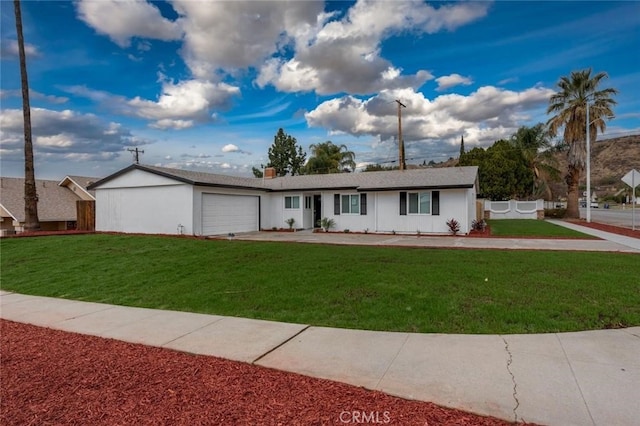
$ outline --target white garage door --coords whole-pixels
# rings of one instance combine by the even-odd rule
[[[257,231],[259,226],[259,197],[255,196],[244,196],[213,194],[203,194],[202,207],[202,219],[203,235],[213,235],[254,231]]]

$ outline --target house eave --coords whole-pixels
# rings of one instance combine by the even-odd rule
[[[267,191],[276,193],[281,192],[310,192],[329,191],[352,190],[358,190],[357,186],[334,186],[330,187],[323,187],[301,188],[282,188],[274,189],[268,188]]]
[[[223,188],[228,189],[236,189],[249,190],[267,192],[269,191],[266,188],[257,186],[254,187],[250,186],[232,185],[226,184],[221,184],[202,182],[194,182],[193,185],[199,187]]]
[[[475,186],[472,184],[460,184],[456,185],[416,185],[408,186],[386,187],[370,187],[357,188],[357,192],[383,192],[396,191],[419,190],[428,190],[451,189],[465,189],[472,188]]]

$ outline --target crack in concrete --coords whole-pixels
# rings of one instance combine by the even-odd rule
[[[514,417],[514,422],[517,423],[519,422],[517,410],[520,404],[517,394],[517,385],[515,377],[510,367],[513,362],[513,357],[509,347],[508,343],[504,337],[500,336],[505,344],[505,349],[508,355],[508,358],[506,367],[508,372],[511,377],[513,384],[513,394],[512,394],[516,404],[513,409]]]

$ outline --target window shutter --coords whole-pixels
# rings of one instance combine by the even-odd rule
[[[440,211],[440,199],[439,194],[440,196],[440,191],[432,191],[432,215],[438,215],[440,214],[439,209]]]
[[[400,192],[399,203],[400,216],[401,215],[407,215],[407,192]]]
[[[367,215],[367,195],[366,193],[362,193],[361,195],[360,193],[360,214],[363,215]]]
[[[340,215],[340,194],[334,194],[334,215]]]

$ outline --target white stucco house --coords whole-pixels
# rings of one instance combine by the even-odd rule
[[[288,228],[284,221],[293,217],[297,229],[310,229],[316,227],[322,218],[334,219],[336,231],[348,230],[355,232],[383,232],[435,234],[448,234],[446,221],[453,218],[460,223],[462,233],[468,233],[476,216],[476,196],[478,185],[478,167],[432,168],[411,170],[275,177],[268,168],[264,178],[248,178],[134,164],[92,184],[89,188],[96,193],[96,230],[127,233],[182,234],[203,236],[245,232],[276,228]]]

